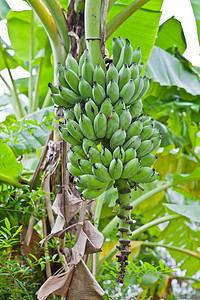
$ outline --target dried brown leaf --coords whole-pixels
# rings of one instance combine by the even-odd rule
[[[104,238],[102,233],[97,230],[91,223],[89,220],[86,220],[84,223],[83,229],[85,233],[86,234],[88,239],[86,244],[85,253],[88,254],[99,252],[101,251],[101,247],[103,243]]]

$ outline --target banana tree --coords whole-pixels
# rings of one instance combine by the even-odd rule
[[[122,4],[115,4],[114,1],[104,1],[103,9],[101,11],[101,1],[74,1],[70,1],[67,12],[63,9],[58,1],[48,2],[50,1],[29,1],[33,10],[30,14],[31,21],[30,30],[34,30],[34,25],[35,14],[37,14],[47,33],[52,49],[54,64],[54,83],[49,84],[52,94],[52,99],[57,106],[62,106],[69,108],[73,106],[59,101],[63,100],[57,97],[63,90],[63,82],[61,76],[63,71],[62,64],[67,63],[70,57],[74,67],[76,64],[72,57],[79,61],[80,68],[82,54],[87,46],[93,66],[100,65],[104,73],[106,70],[104,59],[105,55],[105,41],[106,47],[111,54],[111,37],[121,35],[128,38],[136,47],[141,46],[143,62],[146,63],[155,41],[160,15],[160,10],[162,2],[153,1],[145,5],[146,1],[138,1]],[[43,187],[46,192],[53,191],[57,194],[56,203],[60,209],[55,211],[58,215],[56,221],[59,225],[59,229],[56,233],[60,236],[70,226],[66,226],[65,222],[69,223],[80,209],[80,214],[76,233],[77,246],[84,245],[83,238],[85,235],[85,243],[97,242],[92,240],[92,235],[96,235],[102,241],[102,236],[89,225],[93,234],[89,233],[88,227],[84,222],[85,218],[85,214],[88,203],[80,199],[80,194],[74,190],[73,180],[73,176],[69,176],[64,167],[66,164],[66,148],[68,147],[65,142],[61,142],[59,134],[55,132],[54,137],[50,136],[51,144],[49,155],[54,153],[55,161],[51,162],[46,159],[46,168],[44,168],[44,174],[46,178],[43,182]],[[72,260],[73,264],[77,266],[77,272],[73,276],[74,268],[68,268],[66,257],[65,239],[60,237],[60,243],[58,249],[59,254],[63,259],[63,267],[67,273],[65,277],[52,278],[51,275],[50,265],[47,266],[47,275],[50,279],[39,292],[38,297],[42,297],[48,290],[52,293],[57,291],[48,289],[52,284],[53,280],[58,280],[61,284],[66,285],[67,293],[62,291],[63,286],[58,289],[57,293],[69,298],[66,281],[73,277],[72,283],[70,286],[74,293],[73,287],[76,283],[76,276],[83,276],[90,277],[87,269],[81,260]],[[29,54],[29,69],[31,75],[29,79],[29,96],[30,102],[29,106],[30,112],[34,111],[37,107],[38,97],[32,98],[33,84],[32,67],[33,53]],[[49,221],[51,228],[54,228],[54,216],[52,212],[50,199],[47,196],[47,208]],[[103,295],[103,291],[99,288],[95,290],[94,285],[94,281],[90,281],[90,289],[99,295],[95,299]],[[65,125],[60,124],[63,138],[73,145],[74,139],[69,140],[69,135],[65,136],[64,133]],[[24,243],[28,245],[29,241],[28,237],[33,227],[33,220],[30,219],[28,233],[25,239]],[[97,251],[101,246],[101,244],[95,244],[95,249],[85,250],[86,256]],[[49,167],[52,171],[56,184],[51,187],[49,182],[52,175],[48,171]],[[121,190],[128,189],[127,182],[117,182]],[[127,207],[131,206],[126,192],[119,201],[127,201]],[[64,216],[61,210],[61,202],[67,212],[69,208],[73,213],[69,216],[66,211]],[[56,113],[58,119],[63,118],[63,111],[58,107]],[[52,234],[44,234],[44,244],[48,238],[52,238],[55,234],[54,229]],[[37,168],[31,184],[32,189],[35,185],[35,180],[39,173]],[[92,254],[92,270],[95,274],[95,255]],[[161,220],[156,221],[154,225],[171,219],[173,217],[169,216]],[[68,168],[73,175],[78,176],[75,172],[72,166],[68,163]],[[39,163],[39,168],[47,150],[47,144]],[[65,113],[68,121],[70,118],[70,110],[68,108]],[[83,254],[74,249],[74,256],[78,255],[82,258]],[[146,24],[148,29],[144,33],[141,24]],[[127,36],[122,35],[125,25],[127,29]],[[121,217],[121,228],[127,229]],[[110,64],[110,59],[111,55],[107,55],[106,63]],[[164,190],[172,186],[171,183],[161,188]],[[86,192],[81,191],[85,198],[89,198]],[[41,78],[38,74],[37,83],[38,87]],[[45,107],[47,102],[45,100],[40,107]],[[33,33],[29,43],[33,45]],[[124,271],[123,260],[122,267],[122,281]],[[86,298],[88,298],[88,291],[85,289]],[[64,98],[70,100],[71,94]],[[127,208],[128,215],[125,217],[130,218],[129,210]],[[113,62],[116,57],[113,50]],[[74,88],[75,75],[72,84]],[[174,218],[179,218],[179,215],[174,215]],[[81,181],[79,185],[79,190],[81,190]],[[101,189],[105,191],[105,184]],[[12,14],[10,14],[9,18],[12,20]],[[123,129],[119,136],[123,135]],[[59,167],[55,170],[54,165]],[[68,56],[69,52],[73,56]],[[56,86],[59,81],[60,86]],[[18,116],[23,118],[23,114]],[[100,197],[97,204],[99,206]],[[77,97],[76,102],[80,101]],[[151,27],[148,26],[151,21]],[[72,72],[70,77],[74,76]],[[69,82],[66,88],[69,88]],[[82,89],[84,94],[85,88]],[[66,190],[70,191],[69,195]],[[125,215],[123,210],[122,216]],[[114,162],[120,161],[116,159]],[[98,209],[96,211],[98,215]]]

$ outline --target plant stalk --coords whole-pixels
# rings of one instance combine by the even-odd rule
[[[29,113],[32,113],[33,111],[33,76],[32,72],[33,70],[32,66],[34,46],[34,12],[32,8],[31,13],[31,20],[30,37],[29,54],[29,72],[28,89],[29,107]]]
[[[94,66],[95,67],[97,63],[101,65],[102,69],[106,72],[105,62],[104,62],[101,51],[101,0],[86,0],[85,3],[85,33],[86,47],[88,48],[91,58],[92,62]]]

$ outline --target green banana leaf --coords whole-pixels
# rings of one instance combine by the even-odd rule
[[[155,45],[167,51],[174,47],[177,47],[179,52],[183,54],[187,47],[186,41],[182,27],[181,23],[176,18],[172,17],[169,19],[160,26],[159,29],[158,35],[156,40]]]
[[[172,211],[182,215],[196,222],[200,222],[200,206],[198,205],[183,205],[171,204],[163,203],[163,205],[167,208],[167,212],[170,213],[170,211]]]
[[[175,57],[167,52],[156,46],[154,47],[147,63],[145,71],[145,75],[150,78],[154,82],[158,83],[162,86],[175,86],[185,90],[188,93],[195,96],[200,94],[200,81],[197,76],[197,75],[193,73],[183,64]]]
[[[21,187],[21,185],[19,182],[19,178],[21,173],[23,169],[22,164],[21,162],[17,162],[16,158],[13,152],[9,146],[4,143],[0,143],[0,182],[11,184],[15,186],[16,187]]]
[[[197,0],[190,0],[194,15],[196,23],[198,37],[199,41],[199,46],[200,44],[200,12],[199,14],[200,10],[200,2]]]

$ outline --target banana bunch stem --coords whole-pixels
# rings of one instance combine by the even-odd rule
[[[118,197],[117,204],[119,204],[119,211],[118,216],[119,220],[118,225],[119,223],[117,237],[119,238],[119,242],[117,246],[118,250],[118,254],[116,256],[120,265],[121,270],[120,271],[118,281],[119,283],[123,283],[123,278],[126,271],[126,267],[128,259],[128,257],[131,252],[129,249],[130,243],[130,237],[131,233],[130,228],[130,224],[132,223],[131,216],[131,211],[132,207],[130,204],[131,194],[130,196],[131,191],[130,186],[127,180],[122,179],[118,179],[117,181],[116,179],[115,185],[118,191]]]

